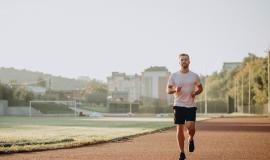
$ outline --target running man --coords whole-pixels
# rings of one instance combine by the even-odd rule
[[[186,158],[184,150],[184,142],[185,138],[184,135],[184,127],[186,127],[189,136],[188,140],[188,144],[189,152],[193,152],[195,148],[194,141],[195,130],[196,112],[197,108],[196,108],[194,100],[197,94],[198,96],[203,90],[199,77],[197,74],[189,70],[190,59],[188,54],[183,53],[179,55],[180,70],[176,72],[171,74],[169,80],[168,79],[167,92],[169,94],[174,94],[174,102],[173,106],[174,112],[174,122],[176,125],[177,132],[176,135],[179,148],[180,151],[179,160],[185,160]]]

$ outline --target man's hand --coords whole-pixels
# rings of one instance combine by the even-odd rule
[[[191,94],[191,97],[194,98],[195,98],[196,94],[196,92],[194,90]]]
[[[179,93],[180,91],[181,93],[181,88],[183,87],[175,87],[175,91]]]
[[[181,87],[178,87],[170,85],[167,87],[167,93],[169,94],[173,94],[180,95],[181,93]]]
[[[203,88],[201,84],[201,83],[196,81],[195,84],[194,82],[195,87],[194,91],[191,93],[191,97],[194,98],[195,98],[195,96],[200,94],[203,90]]]
[[[181,88],[183,87],[175,87],[175,94],[176,96],[180,96],[181,94]]]

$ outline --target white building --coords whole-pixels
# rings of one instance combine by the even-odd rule
[[[47,89],[47,88],[39,86],[26,86],[26,90],[33,92],[34,94],[43,95],[46,93]]]
[[[125,73],[113,72],[112,71],[112,76],[108,77],[107,80],[109,94],[114,95],[113,93],[120,92],[127,92],[128,94],[128,98],[123,97],[123,100],[126,101],[133,102],[140,99],[141,93],[141,76],[137,75],[138,74],[132,75],[126,75]],[[114,98],[113,96],[112,98]]]
[[[163,100],[167,101],[169,105],[171,100],[171,96],[169,96],[166,92],[167,82],[170,75],[170,73],[166,67],[154,66],[156,67],[152,67],[145,69],[141,76],[136,74],[134,75],[127,75],[124,73],[114,72],[113,71],[111,76],[107,78],[107,80],[109,95],[111,95],[112,100],[115,100],[121,98],[124,102],[125,101],[133,102],[137,100],[141,100],[142,97],[144,97]],[[122,93],[127,93],[128,95],[123,96],[125,95]],[[119,97],[119,95],[124,95],[121,97]]]
[[[84,81],[90,81],[91,80],[90,77],[86,76],[80,76],[76,79]]]
[[[170,75],[170,73],[166,67],[158,66],[154,66],[156,67],[151,67],[147,69],[146,68],[142,74],[142,96],[147,97],[160,99],[170,101],[170,96],[168,96],[166,92],[167,82]]]

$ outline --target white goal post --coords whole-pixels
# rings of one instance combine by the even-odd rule
[[[77,117],[77,104],[76,100],[71,101],[59,100],[54,100],[56,101],[52,100],[32,100],[30,101],[29,102],[29,117],[32,117],[32,113],[33,103],[49,103],[64,104],[72,104],[73,106],[72,110],[74,110],[74,116]]]

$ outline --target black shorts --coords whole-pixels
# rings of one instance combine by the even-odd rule
[[[173,107],[174,111],[174,123],[177,124],[185,124],[186,121],[194,121],[195,123],[196,119],[196,113],[197,107],[192,107],[190,108],[178,106],[175,106]]]

